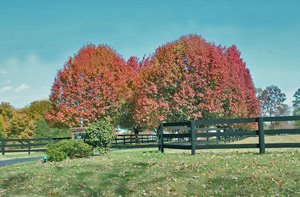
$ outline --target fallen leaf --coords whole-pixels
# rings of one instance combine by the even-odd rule
[[[205,174],[207,173],[202,173],[203,176],[208,177],[211,175]]]
[[[172,191],[176,191],[176,189],[177,188],[173,187],[169,190]]]

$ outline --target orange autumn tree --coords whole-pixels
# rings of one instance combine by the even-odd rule
[[[104,117],[110,117],[116,125],[132,129],[137,133],[144,129],[153,130],[162,122],[171,121],[182,121],[206,119],[255,117],[260,115],[260,104],[255,95],[255,90],[250,73],[242,59],[236,45],[228,48],[209,43],[197,35],[188,35],[157,48],[153,55],[140,61],[132,56],[127,62],[109,47],[105,45],[89,45],[83,48],[72,58],[66,63],[63,69],[59,71],[52,89],[50,100],[54,107],[52,111],[47,116],[48,120],[53,124],[70,127],[80,125],[80,118],[84,118],[84,126]]]
[[[141,62],[137,57],[130,57],[128,61],[127,60],[127,64],[131,69],[131,76],[129,81],[128,86],[131,90],[131,94],[127,96],[126,102],[123,109],[124,109],[122,114],[119,118],[119,123],[121,127],[129,129],[133,131],[136,135],[144,129],[152,129],[156,127],[148,127],[148,125],[152,125],[154,123],[148,124],[143,124],[146,122],[150,123],[150,115],[146,120],[139,114],[144,112],[146,113],[150,111],[146,107],[148,106],[144,103],[140,103],[144,100],[145,94],[145,88],[141,74],[143,69],[147,68],[150,64],[149,58],[143,58]]]
[[[138,82],[134,88],[134,93],[131,100],[133,109],[130,110],[136,127],[143,128],[156,128],[161,122],[168,121],[182,121],[206,119],[256,117],[260,114],[259,101],[255,96],[255,89],[249,72],[240,56],[239,52],[235,45],[228,48],[215,45],[207,42],[197,35],[189,35],[172,42],[159,47],[150,59],[150,62],[144,62],[139,73]]]
[[[79,52],[65,64],[63,68],[58,73],[54,83],[50,97],[50,101],[54,107],[48,115],[47,113],[47,118],[52,125],[63,127],[71,127],[80,125],[80,119],[82,118],[85,126],[97,120],[102,117],[108,117],[113,121],[121,112],[122,106],[126,100],[126,95],[130,95],[130,88],[128,88],[128,75],[130,77],[131,67],[127,67],[127,65],[123,58],[112,49],[105,45],[93,46],[95,45],[89,45],[79,50]]]

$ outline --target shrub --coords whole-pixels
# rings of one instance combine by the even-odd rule
[[[49,157],[49,161],[55,161],[53,162],[61,161],[67,158],[67,154],[64,152],[63,152],[57,148],[53,148],[49,150],[48,151],[49,147],[47,150],[47,153],[46,153]]]
[[[107,121],[105,120],[100,120],[96,122],[95,122],[88,127],[85,132],[85,138],[86,142],[94,147],[98,150],[100,154],[106,154],[109,152],[110,148],[112,142],[115,137],[115,134],[114,134],[112,125]]]
[[[48,144],[46,153],[49,157],[49,161],[61,161],[67,158],[68,157],[72,159],[73,158],[79,158],[86,157],[92,155],[92,147],[87,144],[86,144],[81,140],[63,140],[57,143],[53,142],[49,144]]]

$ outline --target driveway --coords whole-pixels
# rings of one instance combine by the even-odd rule
[[[42,157],[33,157],[31,158],[26,158],[16,159],[6,160],[0,161],[0,166],[4,166],[13,164],[27,162],[31,161],[40,160],[44,158]]]

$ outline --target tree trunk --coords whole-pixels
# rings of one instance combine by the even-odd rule
[[[135,134],[136,144],[139,144],[139,140],[138,135],[141,130],[141,127],[139,126],[137,126],[133,128],[134,134]]]

